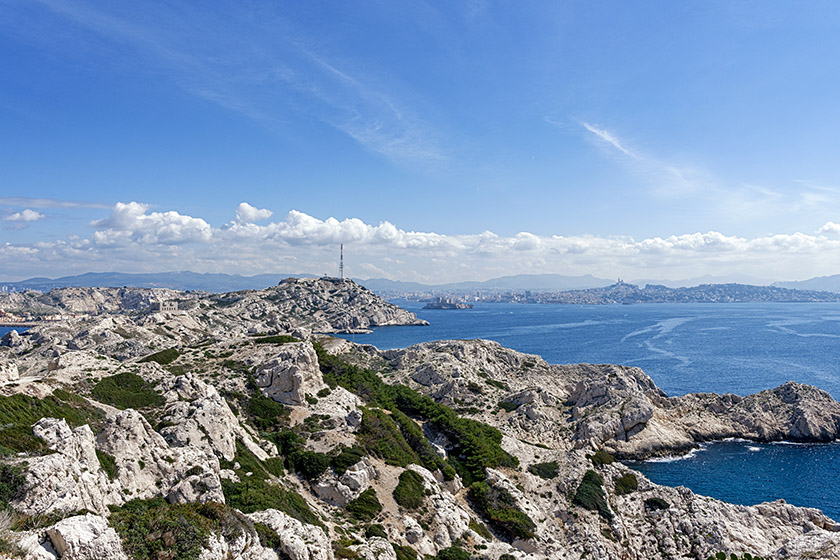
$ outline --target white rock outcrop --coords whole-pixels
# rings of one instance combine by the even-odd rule
[[[170,501],[212,501],[224,503],[219,474],[219,460],[213,455],[198,447],[170,447],[161,435],[155,432],[143,416],[132,409],[127,409],[108,419],[97,437],[97,447],[115,457],[117,468],[117,479],[125,501],[137,498],[149,498],[161,495],[169,496]],[[186,491],[185,483],[193,487],[194,492]]]
[[[365,458],[350,467],[341,475],[337,477],[330,472],[323,475],[312,485],[313,491],[323,500],[337,506],[343,507],[349,502],[356,498],[370,486],[372,481],[378,478],[378,473],[369,460]]]
[[[28,459],[29,467],[26,476],[26,485],[19,499],[14,502],[14,507],[25,514],[36,515],[57,512],[70,512],[84,509],[107,515],[109,504],[121,503],[122,497],[118,485],[108,479],[97,458],[94,436],[89,426],[84,425],[72,431],[64,419],[43,418],[33,426],[33,433],[47,444],[55,453]]]
[[[273,358],[267,362],[259,365],[255,373],[255,379],[257,384],[262,390],[264,394],[281,403],[292,405],[306,405],[306,396],[314,397],[322,389],[327,388],[319,368],[317,356],[311,343],[307,342],[284,343]]]
[[[119,536],[104,517],[90,514],[65,518],[47,529],[46,533],[59,557],[77,560],[129,560],[123,549]]]
[[[320,527],[303,523],[278,510],[269,509],[249,514],[247,517],[253,521],[265,524],[277,533],[281,541],[281,550],[292,560],[334,560],[333,552],[330,539],[326,532]]]

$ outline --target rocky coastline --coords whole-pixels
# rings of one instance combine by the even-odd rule
[[[558,365],[481,340],[438,341],[387,352],[323,334],[390,324],[420,324],[417,318],[350,282],[309,279],[287,281],[271,289],[218,295],[143,289],[72,289],[46,294],[14,294],[0,303],[18,313],[75,313],[81,316],[5,335],[0,342],[0,517],[0,552],[12,557],[47,559],[200,558],[413,560],[427,557],[500,560],[563,558],[708,558],[718,553],[783,558],[840,558],[840,525],[817,510],[776,502],[742,507],[654,483],[617,461],[685,452],[704,441],[734,437],[763,441],[834,441],[840,433],[840,405],[822,390],[792,382],[749,396],[702,394],[667,397],[640,368],[592,364]],[[153,305],[176,300],[178,310],[159,311]]]

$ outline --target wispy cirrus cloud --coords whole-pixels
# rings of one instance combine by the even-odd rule
[[[93,208],[104,209],[111,208],[111,205],[100,203],[94,203],[79,201],[75,201],[46,198],[20,197],[0,197],[0,205],[16,207],[43,208]]]
[[[366,65],[333,53],[319,45],[320,37],[307,36],[277,10],[270,10],[256,18],[238,3],[221,3],[213,10],[183,6],[172,8],[151,4],[141,10],[125,5],[98,5],[82,2],[67,3],[56,0],[38,0],[55,14],[99,37],[127,46],[138,53],[138,62],[154,70],[167,72],[171,80],[184,91],[285,133],[290,111],[308,115],[345,134],[365,148],[400,164],[435,164],[446,159],[437,128],[422,117],[394,92],[398,90]]]
[[[625,147],[616,136],[605,129],[601,128],[584,121],[580,121],[582,126],[597,137],[622,153],[635,159],[640,159],[640,157],[632,151]]]

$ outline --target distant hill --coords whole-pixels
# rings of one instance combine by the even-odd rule
[[[282,279],[290,276],[309,277],[314,275],[272,274],[264,274],[253,276],[246,276],[212,273],[176,272],[150,273],[128,273],[106,272],[104,273],[90,273],[53,279],[37,277],[17,282],[0,282],[0,287],[5,286],[10,291],[36,290],[47,291],[57,288],[72,287],[120,287],[167,288],[185,291],[203,291],[219,293],[250,289],[260,289],[275,285]]]
[[[731,274],[724,276],[718,276],[708,275],[680,280],[637,279],[631,281],[631,283],[641,286],[650,285],[660,285],[672,288],[694,287],[702,285],[723,284],[739,284],[759,286],[766,286],[772,283],[768,280],[746,275],[736,274]]]
[[[791,289],[827,291],[834,292],[840,292],[840,275],[817,277],[801,281],[777,282],[771,284],[774,286]]]
[[[569,276],[553,274],[521,274],[496,278],[483,281],[471,281],[432,285],[383,279],[355,280],[360,284],[377,293],[437,292],[470,292],[478,290],[483,291],[522,291],[526,290],[535,291],[556,291],[575,290],[604,287],[612,284],[614,280],[601,279],[590,275],[578,276]]]

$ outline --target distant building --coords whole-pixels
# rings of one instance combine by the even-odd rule
[[[152,309],[156,311],[163,312],[178,312],[178,303],[175,301],[164,301],[162,302],[156,302],[152,304]]]

